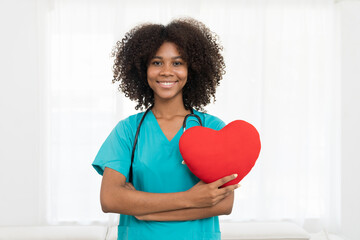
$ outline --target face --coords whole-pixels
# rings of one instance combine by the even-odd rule
[[[182,90],[186,83],[188,74],[187,65],[179,53],[175,44],[170,42],[164,42],[157,51],[155,55],[150,60],[147,71],[147,80],[149,85],[154,92],[154,101],[163,100],[169,100],[177,98],[182,101]]]

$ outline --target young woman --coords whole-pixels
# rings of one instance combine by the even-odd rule
[[[100,196],[103,212],[121,213],[118,229],[118,239],[198,239],[221,239],[220,233],[218,215],[230,214],[232,209],[235,185],[219,188],[225,183],[236,178],[235,174],[207,184],[201,181],[183,164],[178,144],[183,130],[183,124],[185,116],[192,113],[199,117],[190,116],[186,121],[187,128],[197,125],[201,122],[204,127],[219,130],[226,125],[218,118],[199,111],[215,97],[215,90],[222,78],[225,66],[216,35],[201,23],[192,19],[175,20],[166,26],[153,24],[140,25],[131,30],[114,48],[113,55],[115,57],[113,82],[119,81],[121,90],[132,100],[137,101],[136,109],[146,107],[147,111],[133,115],[119,122],[102,145],[93,163],[94,168],[103,176]],[[131,184],[128,180],[132,176]]]

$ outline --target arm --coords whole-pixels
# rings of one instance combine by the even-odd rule
[[[205,184],[200,182],[187,191],[174,193],[149,193],[130,189],[126,187],[126,179],[124,175],[110,168],[105,168],[102,181],[100,195],[101,205],[104,212],[110,212],[136,216],[149,214],[153,213],[170,211],[191,208],[200,208],[213,206],[229,195],[238,185],[232,185],[219,189],[221,185],[236,178],[234,175],[228,176],[210,184]]]
[[[100,199],[103,212],[110,212],[131,215],[140,215],[158,212],[174,210],[191,207],[186,200],[186,196],[184,192],[159,194],[155,193],[150,193],[139,191],[129,189],[126,185],[126,179],[124,175],[110,168],[105,168],[102,181],[100,195]]]
[[[183,209],[171,211],[155,213],[141,216],[136,216],[137,220],[152,221],[184,221],[202,219],[222,215],[228,215],[231,213],[233,204],[234,195],[233,191],[231,194],[214,206],[202,208],[195,208]]]

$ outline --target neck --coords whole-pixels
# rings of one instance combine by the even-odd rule
[[[169,118],[173,116],[180,115],[184,115],[184,116],[190,113],[190,110],[186,110],[181,95],[181,99],[172,99],[164,101],[160,99],[154,99],[154,104],[152,108],[152,111],[157,118]]]

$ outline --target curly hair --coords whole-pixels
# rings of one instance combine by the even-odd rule
[[[112,51],[112,57],[115,57],[113,68],[113,83],[120,81],[119,89],[128,97],[132,100],[137,102],[135,110],[146,108],[154,104],[154,94],[147,81],[147,68],[150,60],[164,42],[171,42],[178,46],[178,50],[188,67],[188,75],[187,82],[183,89],[183,101],[186,109],[193,108],[197,110],[203,110],[203,107],[210,103],[212,97],[215,100],[216,87],[219,85],[225,70],[225,65],[223,57],[220,53],[223,49],[218,40],[218,36],[212,32],[202,23],[196,20],[190,18],[174,20],[167,25],[153,24],[145,24],[139,25],[128,32],[122,40],[117,42]]]

